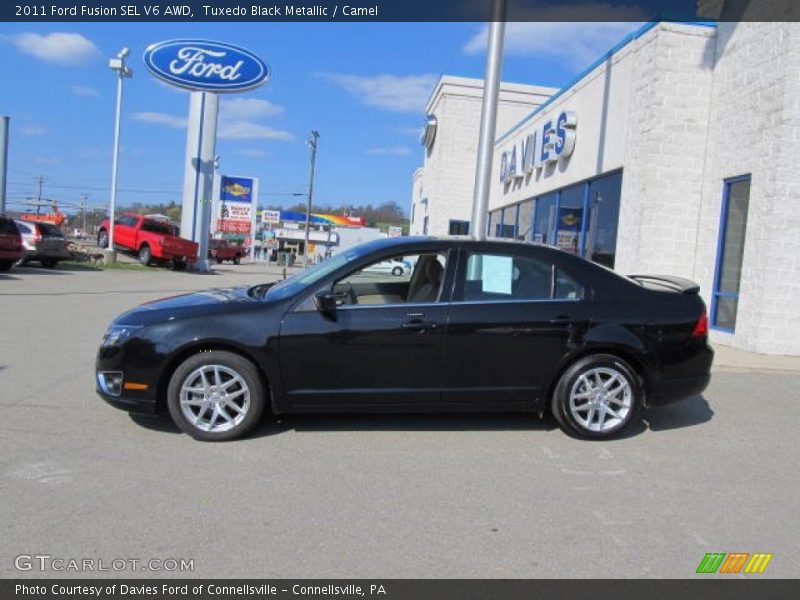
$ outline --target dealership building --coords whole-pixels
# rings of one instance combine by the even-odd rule
[[[520,239],[556,246],[627,274],[670,274],[696,280],[709,309],[712,341],[760,353],[800,355],[800,53],[800,22],[683,23],[658,21],[633,32],[562,89],[542,98],[543,87],[529,93],[529,103],[537,105],[510,127],[499,119],[494,153],[488,236]],[[438,235],[469,232],[479,115],[438,109],[450,78],[444,77],[429,101],[424,166],[413,174],[411,234]],[[471,140],[471,156],[453,156],[447,144],[452,136]]]

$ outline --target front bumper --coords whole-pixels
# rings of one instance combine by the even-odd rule
[[[96,360],[95,379],[96,393],[109,404],[119,409],[142,414],[153,414],[158,412],[157,391],[157,383],[147,374],[138,370],[123,358],[123,349],[119,347],[100,347]],[[111,375],[120,379],[110,385]]]

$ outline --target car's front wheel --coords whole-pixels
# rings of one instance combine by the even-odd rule
[[[628,363],[616,356],[605,354],[597,354],[582,358],[566,370],[559,380],[552,397],[552,412],[563,430],[579,437],[598,439],[614,436],[624,430],[633,420],[643,400],[643,391],[638,376]]]
[[[178,427],[196,439],[207,441],[227,441],[243,436],[257,424],[264,412],[265,396],[261,380],[254,364],[240,355],[224,351],[209,351],[196,354],[189,358],[176,369],[169,382],[167,402],[170,414]]]
[[[97,244],[99,248],[104,249],[108,247],[109,237],[108,239],[108,234],[105,230],[101,230],[98,235],[97,240]]]
[[[394,267],[392,271],[392,274],[395,276],[399,276],[403,275],[403,269],[400,267]]]

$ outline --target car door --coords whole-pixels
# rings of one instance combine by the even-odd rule
[[[437,292],[431,292],[424,272],[402,277],[377,273],[371,268],[377,261],[323,284],[322,289],[338,294],[335,321],[314,308],[313,298],[307,298],[284,316],[279,341],[279,358],[283,388],[293,411],[351,410],[380,411],[397,409],[410,410],[437,410],[442,379],[442,355],[448,308],[446,291],[453,275],[447,250],[440,248],[414,253],[426,259],[418,261],[421,269],[427,264],[432,272],[431,261],[439,261],[441,272]]]
[[[114,232],[115,238],[114,243],[125,248],[136,249],[136,231],[135,227],[138,222],[138,218],[130,215],[121,215],[116,221]]]
[[[536,408],[542,401],[563,355],[579,334],[585,320],[584,289],[571,275],[545,257],[537,256],[536,247],[520,246],[519,250],[502,250],[489,246],[474,245],[463,250],[457,273],[445,347],[442,405],[443,409],[486,410],[522,410]]]

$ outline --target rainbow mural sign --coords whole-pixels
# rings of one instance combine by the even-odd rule
[[[340,226],[345,227],[362,227],[366,225],[365,217],[356,217],[341,215],[311,213],[310,220],[311,224]],[[288,221],[305,223],[306,219],[306,214],[301,212],[285,211],[280,211],[280,221]]]

